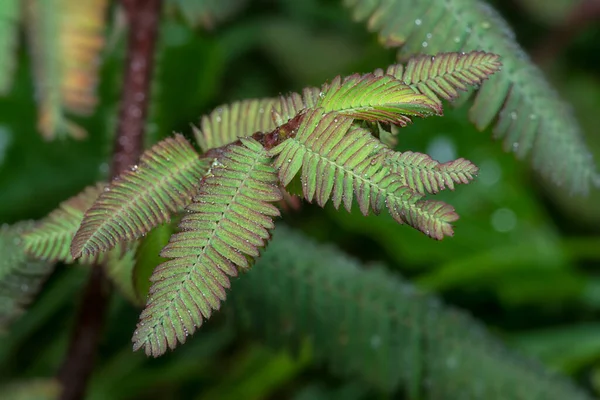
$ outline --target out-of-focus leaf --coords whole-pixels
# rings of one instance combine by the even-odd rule
[[[528,12],[529,16],[536,20],[549,25],[559,25],[563,23],[573,10],[587,0],[553,0],[549,1],[545,0],[518,0],[519,5]]]
[[[49,140],[67,133],[79,140],[87,135],[83,128],[66,118],[65,113],[69,112],[79,115],[89,115],[94,111],[97,101],[95,91],[98,79],[99,55],[104,45],[105,14],[108,4],[108,0],[24,0],[26,12],[26,25],[34,66],[34,74],[38,103],[38,128],[44,137]]]
[[[548,328],[516,334],[510,340],[518,347],[530,354],[541,359],[546,363],[567,373],[574,373],[596,361],[600,360],[600,323],[587,323],[583,324]]]

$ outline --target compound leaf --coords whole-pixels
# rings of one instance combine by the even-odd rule
[[[401,59],[425,51],[434,54],[441,51],[467,51],[484,49],[501,57],[503,66],[501,72],[482,83],[469,112],[470,119],[481,130],[495,122],[494,132],[495,138],[503,138],[505,149],[513,152],[521,159],[531,154],[533,167],[558,184],[568,185],[573,192],[587,193],[591,184],[600,186],[600,177],[593,159],[584,142],[581,129],[568,106],[561,100],[540,71],[518,45],[510,28],[494,9],[485,2],[477,0],[418,1],[392,0],[344,0],[345,4],[352,8],[355,20],[366,20],[369,30],[378,32],[382,42],[388,46],[401,47],[398,54]]]
[[[142,155],[139,165],[125,172],[111,182],[91,208],[86,212],[82,223],[73,240],[71,251],[74,257],[90,255],[110,249],[120,242],[133,240],[147,233],[155,226],[170,220],[172,214],[182,209],[190,203],[208,166],[207,162],[201,159],[186,139],[181,135],[177,134],[158,143]]]
[[[410,121],[409,116],[424,116],[442,113],[441,105],[427,96],[417,93],[401,81],[389,75],[377,76],[373,74],[358,75],[354,74],[343,79],[339,76],[323,89],[323,95],[316,105],[323,108],[324,112],[336,111],[340,114],[368,121],[377,121],[403,125]]]
[[[349,212],[355,195],[362,214],[367,215],[371,209],[377,214],[385,207],[397,222],[407,224],[438,240],[453,233],[451,225],[458,217],[453,208],[443,202],[424,200],[408,186],[408,180],[414,178],[421,179],[421,175],[404,176],[400,170],[392,171],[386,161],[391,151],[364,129],[352,126],[353,119],[334,112],[323,115],[323,109],[318,108],[307,111],[295,137],[288,139],[271,150],[271,154],[277,155],[275,162],[282,184],[288,185],[301,168],[301,179],[304,197],[309,201],[316,200],[321,207],[331,198],[336,209],[343,203]],[[429,176],[424,175],[430,187]]]
[[[172,259],[158,266],[151,277],[153,282],[145,309],[142,313],[133,338],[134,350],[144,348],[147,355],[159,356],[169,348],[173,349],[178,343],[182,343],[220,306],[230,285],[229,277],[238,275],[238,268],[244,270],[250,267],[250,260],[260,255],[258,250],[270,237],[269,230],[273,228],[273,218],[279,215],[279,210],[270,203],[278,201],[282,198],[275,169],[271,165],[271,160],[264,148],[253,139],[242,139],[243,145],[231,145],[215,160],[198,193],[179,226],[181,232],[173,235],[160,255]]]

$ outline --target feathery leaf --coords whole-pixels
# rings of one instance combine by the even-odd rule
[[[384,163],[389,165],[391,172],[401,175],[404,179],[403,183],[411,189],[419,194],[423,195],[426,193],[436,193],[447,188],[454,191],[454,184],[466,184],[470,182],[478,172],[478,168],[470,161],[462,158],[444,163],[440,163],[425,154],[410,151],[402,152],[403,153],[390,151]]]
[[[82,138],[86,134],[83,129],[65,118],[65,112],[71,112],[78,115],[88,115],[92,113],[97,102],[95,91],[98,78],[99,54],[104,45],[105,14],[108,4],[107,0],[25,0],[28,33],[34,64],[36,90],[39,97],[39,113],[38,128],[46,139],[53,139],[58,134],[67,132],[76,138]]]
[[[11,87],[13,74],[16,62],[17,55],[15,51],[18,39],[18,26],[20,18],[20,0],[5,0],[0,8],[0,95],[4,95],[8,93]]]
[[[22,235],[33,227],[33,222],[21,222],[12,226],[0,225],[0,330],[6,329],[11,322],[21,314],[23,310],[31,301],[47,277],[53,270],[54,264],[44,261],[31,259],[26,253],[23,244]]]
[[[501,65],[498,55],[479,51],[472,51],[467,53],[439,53],[434,56],[422,55],[411,57],[405,67],[401,64],[392,65],[386,70],[386,74],[392,75],[417,91],[433,99],[455,100],[459,95],[459,91],[468,91],[472,86],[479,85],[500,69]]]
[[[203,152],[232,143],[241,137],[246,137],[258,132],[269,132],[291,119],[302,110],[315,105],[319,97],[319,88],[306,88],[302,94],[293,93],[287,97],[243,100],[235,102],[230,105],[221,105],[208,115],[202,117],[199,128],[193,127],[196,140]]]
[[[385,160],[392,152],[384,146],[367,131],[361,128],[352,127],[352,118],[333,112],[323,115],[323,109],[318,108],[307,111],[296,136],[285,141],[271,150],[271,154],[277,155],[275,162],[282,184],[287,186],[298,172],[302,168],[301,178],[304,197],[309,201],[316,199],[317,203],[323,207],[331,197],[336,210],[343,201],[346,210],[350,211],[354,194],[362,213],[366,216],[371,208],[377,215],[385,205],[396,222],[406,223],[431,237],[439,240],[453,234],[451,223],[459,217],[452,207],[442,202],[424,200],[407,185],[416,178],[419,184],[432,187],[431,176],[413,174],[405,177],[399,169],[394,173]],[[397,165],[392,159],[391,165]],[[425,177],[425,183],[419,181]],[[409,165],[411,160],[405,159]]]
[[[238,268],[244,270],[250,267],[250,259],[259,256],[259,250],[270,237],[269,229],[273,228],[273,218],[279,215],[279,210],[270,203],[280,200],[282,196],[277,184],[277,174],[266,151],[259,143],[251,139],[242,139],[243,146],[231,145],[214,162],[192,204],[187,207],[188,212],[179,225],[182,232],[173,235],[160,256],[173,258],[157,267],[151,279],[153,282],[145,309],[142,313],[133,339],[135,351],[143,347],[148,355],[159,356],[169,348],[173,349],[178,343],[182,343],[211,315],[213,310],[218,310],[230,285],[229,277],[238,275]]]
[[[119,242],[133,240],[148,232],[155,226],[170,220],[172,213],[183,209],[191,200],[207,167],[207,162],[201,159],[186,139],[179,134],[172,138],[168,138],[158,143],[142,155],[139,165],[121,174],[104,190],[91,208],[86,212],[82,223],[73,240],[71,251],[74,257],[85,256],[108,250]]]
[[[383,43],[393,46],[402,46],[398,57],[426,51],[432,54],[442,51],[466,51],[483,49],[499,55],[502,59],[503,69],[481,85],[470,111],[470,119],[481,130],[497,120],[494,129],[495,138],[504,138],[505,149],[513,151],[520,159],[532,153],[533,167],[559,184],[569,185],[573,192],[588,192],[591,181],[597,184],[600,180],[594,161],[583,140],[580,127],[569,109],[550,86],[540,71],[529,59],[515,41],[514,35],[503,19],[488,4],[478,0],[449,0],[440,2],[436,0],[411,1],[397,0],[344,0],[345,4],[352,8],[355,20],[366,20],[370,30],[378,32]]]
[[[316,361],[325,361],[335,373],[362,380],[378,388],[391,392],[402,387],[410,399],[563,400],[568,399],[581,400],[590,398],[565,378],[548,372],[540,365],[511,352],[473,319],[458,311],[442,304],[435,297],[420,292],[401,278],[381,268],[367,268],[336,249],[318,244],[283,226],[277,226],[273,239],[253,270],[234,281],[228,305],[239,324],[276,347],[285,346],[293,349],[306,340],[310,340]]]
[[[354,74],[343,79],[339,76],[323,88],[324,94],[316,105],[323,108],[325,112],[335,111],[340,114],[349,116],[358,119],[391,123],[403,126],[410,122],[409,116],[425,116],[442,113],[441,105],[436,101],[424,95],[415,92],[401,81],[389,75],[377,76],[373,74],[358,75]]]
[[[83,191],[77,195],[60,204],[58,208],[37,224],[29,231],[23,235],[25,249],[35,258],[48,261],[62,261],[66,263],[74,262],[70,251],[72,239],[79,228],[85,213],[92,205],[106,186],[106,184],[100,183],[95,186],[88,187]],[[93,258],[88,258],[79,261],[83,263],[89,263],[94,261]]]

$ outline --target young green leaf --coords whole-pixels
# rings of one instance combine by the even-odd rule
[[[363,120],[385,122],[403,126],[410,122],[410,116],[425,116],[442,113],[441,105],[436,101],[424,95],[417,93],[401,81],[389,75],[377,76],[373,74],[360,75],[354,74],[343,79],[338,76],[330,84],[325,86],[323,90],[324,94],[316,106],[323,108],[324,112],[336,111],[340,114]]]
[[[386,73],[395,77],[419,92],[435,100],[439,98],[452,101],[459,96],[459,91],[468,91],[472,86],[479,85],[500,69],[501,65],[498,55],[479,51],[474,51],[466,53],[439,53],[434,56],[422,55],[411,57],[405,67],[401,64],[393,65],[387,68]]]
[[[392,0],[381,1],[367,0],[344,0],[345,4],[352,8],[355,20],[367,20],[370,31],[377,31],[382,42],[390,46],[401,47],[398,56],[403,59],[425,50],[431,54],[439,52],[467,51],[484,49],[501,57],[503,66],[500,72],[481,84],[469,113],[470,119],[481,130],[495,122],[494,132],[495,137],[504,139],[506,149],[515,153],[520,159],[531,154],[533,167],[557,183],[569,186],[573,192],[587,193],[591,184],[600,185],[600,176],[594,161],[583,139],[581,129],[571,111],[557,95],[539,70],[524,53],[515,40],[515,36],[502,18],[486,2],[479,0],[426,0],[418,1]],[[448,89],[440,85],[439,91]]]
[[[143,301],[138,295],[134,285],[134,277],[133,272],[136,261],[135,256],[140,243],[134,242],[127,246],[124,250],[117,247],[108,252],[103,264],[107,277],[125,298],[135,305],[143,305]]]
[[[202,160],[185,138],[178,134],[172,138],[168,138],[158,143],[142,155],[139,165],[120,175],[104,190],[91,208],[86,212],[82,223],[73,240],[71,251],[74,258],[93,254],[110,249],[120,242],[133,240],[147,233],[155,226],[168,221],[173,213],[183,209],[192,199],[207,168],[207,162]]]
[[[362,128],[352,127],[352,118],[334,112],[323,115],[323,109],[319,108],[307,111],[296,136],[285,141],[271,150],[271,154],[277,155],[275,162],[282,184],[288,185],[301,168],[301,178],[304,197],[309,201],[315,199],[322,208],[331,197],[336,210],[343,201],[346,210],[350,211],[354,195],[362,213],[366,216],[371,208],[377,215],[385,206],[397,222],[407,224],[438,240],[453,234],[451,223],[459,218],[452,207],[442,202],[422,200],[420,194],[413,191],[408,185],[408,180],[399,170],[393,171],[385,159],[393,153]],[[429,175],[415,175],[408,178],[415,178],[422,185],[432,186]],[[425,183],[418,180],[426,178]]]
[[[279,215],[279,210],[270,203],[278,201],[282,198],[276,172],[266,151],[259,143],[251,139],[242,139],[243,145],[230,145],[214,162],[192,204],[187,207],[187,213],[179,225],[181,232],[173,235],[160,255],[172,259],[157,267],[151,279],[153,283],[148,300],[133,337],[134,350],[144,348],[147,355],[159,356],[169,348],[173,349],[179,343],[184,343],[189,335],[202,325],[204,319],[208,319],[214,310],[218,310],[230,285],[229,277],[238,275],[238,269],[249,269],[251,260],[259,255],[259,250],[270,237],[269,230],[273,228],[273,218]]]

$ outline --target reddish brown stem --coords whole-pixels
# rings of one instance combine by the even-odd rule
[[[158,30],[161,6],[161,0],[121,0],[128,22],[128,45],[119,117],[114,147],[114,153],[110,176],[114,177],[137,162],[143,150],[144,129],[147,110],[155,47]],[[60,398],[64,400],[76,400],[84,398],[86,387],[93,370],[95,357],[105,319],[109,296],[109,290],[102,266],[96,265],[92,269],[84,294],[67,354],[57,377],[63,388]]]

